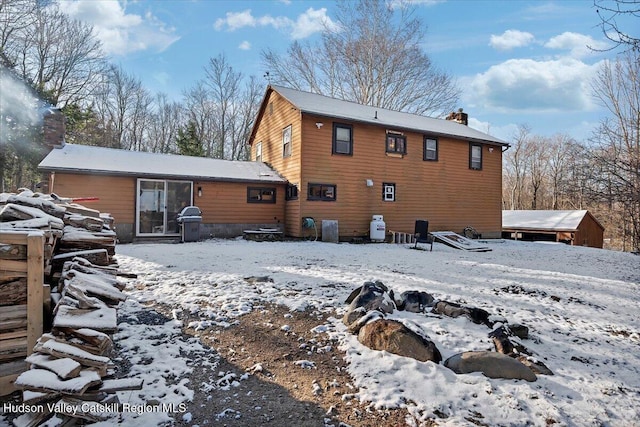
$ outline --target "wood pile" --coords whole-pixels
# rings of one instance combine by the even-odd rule
[[[40,405],[44,411],[24,414],[14,420],[16,426],[36,426],[55,414],[67,422],[75,421],[92,422],[103,421],[117,414],[117,391],[142,389],[142,379],[111,379],[114,373],[113,364],[109,357],[113,344],[110,334],[117,330],[116,306],[127,298],[122,292],[124,285],[117,279],[117,268],[94,265],[85,259],[77,257],[64,264],[59,285],[60,295],[54,311],[52,332],[43,334],[34,347],[34,352],[25,360],[31,367],[16,379],[15,386],[23,391],[23,404]]]
[[[37,405],[44,410],[21,415],[14,420],[15,426],[36,426],[56,414],[69,424],[101,421],[115,414],[107,405],[117,403],[116,391],[142,389],[142,379],[115,379],[113,365],[109,357],[113,346],[111,335],[117,328],[117,305],[126,299],[114,260],[116,240],[112,217],[55,195],[46,195],[25,190],[17,194],[0,193],[0,343],[0,383],[4,388],[3,373],[12,371],[11,381],[16,370],[23,371],[15,380],[13,387],[23,391],[23,405]],[[18,244],[15,235],[36,233],[40,238],[41,251],[35,262],[44,266],[39,275],[39,292],[51,285],[51,298],[45,297],[45,319],[47,301],[54,301],[55,307],[51,311],[50,332],[36,335],[28,346],[26,335],[27,311],[39,312],[33,308],[32,288],[27,286],[27,257],[32,264],[34,260],[24,243]],[[40,331],[42,331],[42,313],[40,312]]]
[[[110,262],[115,254],[116,234],[113,228],[113,218],[109,215],[83,206],[73,202],[73,199],[65,199],[53,194],[48,195],[25,190],[17,194],[7,193],[0,193],[0,231],[37,230],[43,231],[47,241],[45,245],[45,275],[50,275],[60,271],[65,261],[76,256],[84,256],[94,261],[105,262],[92,257],[101,257]],[[0,247],[0,256],[6,251],[11,251],[11,248],[4,248]],[[85,251],[91,251],[88,255]]]

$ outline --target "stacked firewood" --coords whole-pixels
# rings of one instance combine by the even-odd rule
[[[25,246],[2,244],[2,231],[42,231],[45,236],[44,260],[45,272],[44,283],[51,284],[51,300],[55,306],[51,312],[51,330],[39,338],[31,354],[26,359],[29,369],[18,376],[14,383],[15,388],[23,391],[23,403],[42,410],[25,413],[14,420],[15,426],[35,426],[55,415],[65,420],[65,424],[97,422],[108,418],[118,411],[116,391],[142,389],[142,379],[113,379],[115,372],[110,357],[113,345],[111,334],[117,330],[117,305],[127,298],[122,291],[124,284],[117,279],[118,269],[114,262],[116,239],[111,216],[78,204],[74,200],[24,190],[18,193],[0,193],[0,259],[26,259]],[[24,280],[8,282],[0,279],[0,293],[3,303],[25,307],[26,291]]]
[[[78,256],[64,264],[59,285],[59,298],[54,310],[53,326],[51,332],[43,334],[34,348],[34,352],[25,361],[32,367],[16,379],[15,386],[23,391],[23,404],[38,405],[41,411],[23,414],[13,422],[18,426],[38,425],[55,414],[67,422],[73,419],[93,422],[102,421],[114,416],[118,411],[117,391],[142,389],[142,379],[112,379],[115,372],[109,355],[114,345],[110,336],[117,328],[116,306],[127,298],[122,291],[124,284],[118,280],[116,267],[98,266]]]
[[[77,256],[81,256],[95,262],[109,262],[115,254],[116,234],[113,228],[113,218],[108,214],[75,203],[73,199],[65,199],[53,194],[34,193],[29,190],[24,190],[19,193],[0,193],[0,231],[5,230],[12,231],[37,229],[43,231],[46,237],[45,250],[45,275],[54,274],[60,271],[65,261]]]

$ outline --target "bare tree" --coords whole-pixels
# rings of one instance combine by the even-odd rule
[[[155,111],[151,116],[148,137],[148,143],[145,151],[161,153],[174,153],[178,151],[175,143],[178,129],[183,125],[183,108],[179,103],[169,100],[166,94],[160,93],[156,96],[155,105]]]
[[[125,72],[121,67],[111,65],[108,72],[104,75],[100,90],[95,93],[97,107],[105,126],[109,132],[110,139],[102,145],[113,148],[139,150],[142,144],[142,139],[144,131],[144,124],[149,112],[149,107],[151,103],[151,97],[143,86],[140,80],[134,76]]]
[[[535,137],[530,143],[528,148],[527,157],[531,190],[531,209],[537,209],[544,208],[542,201],[544,194],[544,186],[548,176],[549,155],[548,153],[549,149],[548,140],[542,137]]]
[[[215,129],[214,120],[214,110],[213,105],[207,85],[202,79],[193,87],[185,91],[183,94],[185,113],[188,117],[188,121],[194,123],[196,132],[199,140],[202,141],[206,157],[212,157],[214,152]]]
[[[262,94],[261,85],[260,86],[253,75],[246,84],[242,92],[241,98],[237,101],[237,114],[234,121],[234,130],[233,134],[230,159],[235,160],[249,160],[250,156],[250,148],[247,142],[249,139],[253,124],[258,112],[259,107]]]
[[[237,110],[235,105],[240,94],[240,84],[242,77],[242,73],[236,72],[228,62],[224,54],[220,54],[215,58],[210,58],[209,62],[205,69],[206,78],[205,82],[209,87],[215,113],[214,117],[217,145],[214,156],[218,158],[226,158],[226,147],[233,144],[232,124],[236,118]]]
[[[246,144],[257,112],[262,91],[254,77],[245,80],[241,72],[236,71],[228,62],[223,53],[215,58],[211,58],[205,69],[206,78],[184,93],[185,103],[185,112],[189,120],[193,124],[195,135],[204,144],[205,156],[235,160],[248,160],[249,153]]]
[[[628,231],[632,250],[640,251],[640,50],[627,50],[615,63],[609,62],[602,66],[593,84],[594,95],[609,112],[609,118],[602,121],[594,136],[594,140],[597,146],[593,153],[594,162],[603,170],[597,182],[597,189],[601,197],[606,197],[609,192],[612,198],[625,213],[626,225],[624,229]]]
[[[530,128],[526,125],[520,125],[518,128],[518,134],[514,136],[511,148],[505,154],[505,161],[503,178],[504,182],[503,188],[508,191],[505,198],[505,208],[510,209],[524,209],[524,195],[528,164],[526,154],[528,150],[529,141],[531,137],[530,132]]]
[[[640,1],[636,0],[594,0],[594,4],[597,13],[600,19],[600,26],[605,37],[614,43],[613,49],[621,46],[631,49],[640,50],[640,34],[638,30],[640,27]]]
[[[48,98],[51,103],[62,107],[68,102],[77,102],[88,97],[93,87],[97,83],[104,69],[104,55],[101,48],[101,43],[94,34],[92,26],[70,18],[59,10],[57,2],[46,6],[35,8],[32,25],[15,32],[15,39],[11,40],[11,49],[7,48],[13,55],[11,59],[16,69],[26,81],[30,81],[37,90]]]
[[[14,66],[8,58],[15,57],[10,51],[18,34],[32,26],[35,20],[36,0],[0,0],[0,54],[7,63],[3,64],[8,67]]]
[[[392,8],[383,0],[360,0],[356,1],[339,1],[335,26],[326,25],[320,42],[316,44],[294,42],[283,56],[272,50],[262,51],[264,65],[275,83],[372,106],[424,115],[441,116],[453,110],[457,104],[460,93],[450,76],[437,70],[421,47],[424,37],[424,26],[421,20],[414,16],[415,9],[407,4]]]

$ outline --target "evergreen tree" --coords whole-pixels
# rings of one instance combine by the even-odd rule
[[[205,157],[205,148],[202,142],[199,138],[195,122],[190,121],[185,128],[181,128],[178,130],[178,134],[176,138],[176,143],[178,150],[178,154],[183,155],[201,157]]]

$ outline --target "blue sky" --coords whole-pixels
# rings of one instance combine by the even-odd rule
[[[591,0],[535,1],[413,0],[416,11],[427,27],[423,47],[435,66],[453,76],[463,91],[460,106],[469,114],[471,126],[508,141],[514,136],[518,125],[527,123],[535,134],[548,136],[560,132],[583,140],[606,114],[591,95],[591,80],[604,60],[615,58],[616,52],[595,52],[586,47],[605,48],[608,44],[598,25],[599,20]],[[204,77],[203,68],[211,58],[224,53],[232,66],[246,76],[253,75],[266,84],[260,52],[267,47],[283,53],[293,40],[313,40],[323,28],[323,23],[335,21],[336,5],[333,1],[273,0],[251,1],[183,0],[59,0],[69,15],[93,24],[113,62],[140,78],[151,92],[163,92],[179,100],[182,91]]]

